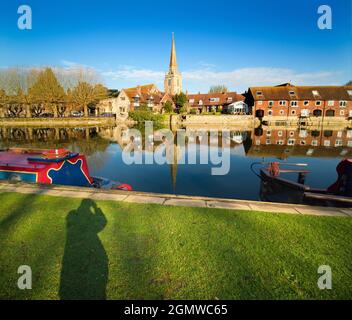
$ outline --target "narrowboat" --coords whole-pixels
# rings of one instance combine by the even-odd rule
[[[0,150],[0,180],[19,181],[31,183],[46,184],[52,184],[112,189],[117,189],[130,191],[132,189],[130,185],[112,181],[104,178],[90,176],[87,161],[85,155],[72,152],[66,149],[32,149],[12,148],[10,149]]]
[[[336,169],[337,173],[337,181],[329,187],[325,189],[321,189],[313,188],[305,184],[305,178],[310,171],[306,170],[307,164],[301,163],[290,163],[268,162],[252,163],[251,170],[261,179],[260,194],[261,201],[305,204],[335,207],[352,207],[352,159],[344,159],[338,164]],[[293,180],[291,174],[291,180],[286,173],[297,174],[297,179]],[[258,174],[254,168],[257,164],[262,166]]]

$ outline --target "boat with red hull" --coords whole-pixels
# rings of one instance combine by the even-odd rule
[[[85,155],[78,153],[71,152],[66,149],[52,149],[48,150],[38,149],[33,149],[11,148],[13,149],[0,150],[0,180],[21,181],[30,183],[49,184],[67,185],[76,186],[125,190],[129,191],[133,189],[130,185],[112,181],[104,178],[90,176],[87,161]]]

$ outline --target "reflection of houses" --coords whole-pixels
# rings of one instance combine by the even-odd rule
[[[329,158],[345,157],[352,158],[352,149],[344,147],[329,148],[322,146],[317,147],[305,146],[297,146],[291,147],[279,145],[252,145],[247,154],[248,157],[265,158],[271,158],[286,159],[290,157],[304,157]]]
[[[248,113],[248,107],[244,101],[245,97],[235,92],[222,92],[224,93],[188,94],[188,104],[190,108],[195,110],[200,113],[202,112],[221,111],[232,113],[236,111],[236,112],[241,113]]]
[[[295,86],[289,83],[277,86],[265,87],[250,87],[246,94],[246,101],[250,107],[253,107],[253,113],[256,117],[261,118],[265,121],[296,121],[301,118],[316,121],[333,119],[345,120],[352,117],[352,86]]]
[[[269,128],[263,129],[258,127],[255,131],[253,138],[253,145],[258,146],[276,145],[287,146],[303,146],[320,147],[318,146],[327,147],[347,147],[352,148],[352,130],[346,130],[342,129],[338,130],[332,130],[326,129],[318,130],[296,129],[273,129]]]

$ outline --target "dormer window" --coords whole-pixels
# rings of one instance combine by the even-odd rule
[[[232,102],[233,98],[231,97],[229,97],[227,98],[228,102]]]
[[[347,92],[351,97],[352,95],[352,90],[347,90]]]
[[[219,102],[220,100],[218,97],[216,98],[209,98],[209,101],[212,102]]]
[[[194,99],[189,99],[189,103],[193,104],[194,103]]]
[[[262,96],[263,95],[262,91],[257,91],[256,94],[258,96]]]
[[[313,90],[312,93],[314,96],[319,96],[319,92],[317,90]]]
[[[296,94],[294,91],[289,91],[289,94],[292,96]]]

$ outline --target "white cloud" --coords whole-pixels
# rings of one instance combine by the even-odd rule
[[[156,82],[160,82],[162,81],[165,74],[165,72],[152,70],[148,69],[138,68],[131,66],[122,66],[121,68],[115,71],[111,71],[103,72],[102,75],[113,80],[134,80],[151,82],[156,81]]]

